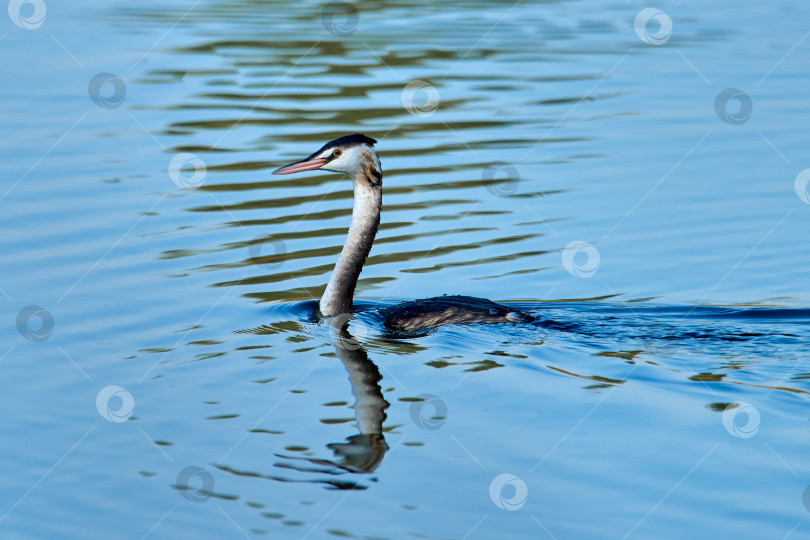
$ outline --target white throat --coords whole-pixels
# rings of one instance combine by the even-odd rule
[[[332,317],[352,311],[352,301],[357,282],[363,266],[370,251],[379,226],[382,202],[381,168],[379,160],[372,150],[373,160],[366,160],[351,173],[354,189],[354,203],[351,222],[345,244],[319,304],[322,315],[326,317]]]

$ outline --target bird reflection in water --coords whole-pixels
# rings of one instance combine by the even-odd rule
[[[378,368],[369,358],[364,346],[348,331],[349,315],[335,317],[330,320],[330,336],[338,357],[348,373],[352,393],[355,398],[354,410],[359,433],[348,437],[345,442],[328,444],[327,447],[334,452],[335,459],[305,458],[281,455],[277,456],[297,462],[307,462],[318,467],[304,466],[296,464],[275,464],[279,467],[292,469],[303,472],[336,475],[351,473],[371,473],[379,466],[388,448],[383,432],[383,423],[387,417],[385,411],[390,404],[385,400],[379,383],[382,377]],[[317,480],[338,489],[366,489],[363,485],[350,481],[340,481],[335,479]]]

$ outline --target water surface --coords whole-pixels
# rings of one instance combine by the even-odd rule
[[[768,5],[664,3],[653,14],[638,2],[568,1],[356,4],[179,1],[47,3],[43,20],[34,2],[0,24],[2,134],[0,305],[5,305],[1,353],[5,488],[0,498],[2,538],[318,538],[334,536],[365,538],[792,538],[808,531],[808,300],[810,209],[806,180],[807,6],[794,0]],[[272,169],[308,155],[332,138],[357,131],[376,138],[385,173],[383,224],[357,290],[358,317],[345,328],[321,322],[313,311],[344,240],[353,202],[349,180],[328,172],[273,178]],[[538,316],[533,324],[444,329],[412,340],[387,339],[364,312],[399,301],[447,293],[474,295],[511,303]]]

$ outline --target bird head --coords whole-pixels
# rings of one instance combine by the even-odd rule
[[[378,183],[381,179],[381,169],[378,157],[374,151],[373,146],[377,141],[362,134],[351,134],[331,141],[303,160],[295,162],[275,170],[273,174],[281,175],[313,170],[321,170],[345,173],[354,176],[360,172],[364,172],[371,176],[378,176]]]

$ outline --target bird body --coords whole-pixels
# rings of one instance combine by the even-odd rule
[[[319,309],[324,317],[333,317],[354,311],[352,301],[357,282],[379,228],[382,204],[382,166],[373,146],[378,141],[361,134],[353,134],[333,140],[305,159],[277,169],[272,174],[289,174],[312,170],[323,170],[346,173],[351,177],[354,189],[354,203],[351,222],[346,241],[319,304]],[[531,320],[529,315],[485,299],[463,296],[443,296],[407,302],[378,310],[389,329],[411,333],[419,332],[446,324],[501,323]]]
[[[388,328],[398,331],[409,333],[416,333],[448,324],[527,322],[532,320],[532,316],[486,299],[466,296],[446,295],[439,297],[435,297],[411,301],[380,309],[379,313],[383,318],[384,323]]]

